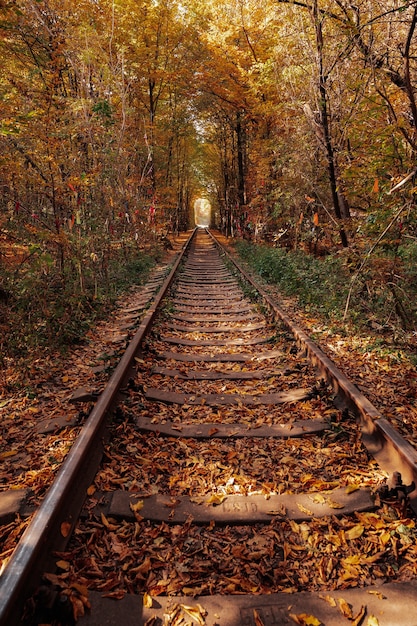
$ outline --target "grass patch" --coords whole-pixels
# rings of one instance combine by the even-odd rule
[[[317,259],[301,251],[289,252],[279,248],[272,248],[265,246],[256,246],[240,241],[237,245],[237,252],[267,283],[276,285],[285,296],[295,296],[304,308],[315,310],[325,317],[330,319],[339,318],[343,312],[343,308],[347,297],[349,277],[342,265],[340,259],[333,257],[327,257],[323,259]]]
[[[301,307],[318,315],[331,324],[337,324],[340,332],[349,291],[351,289],[348,311],[348,322],[361,330],[374,330],[383,334],[393,334],[413,331],[417,324],[417,249],[415,245],[401,247],[395,255],[377,253],[371,257],[359,275],[355,275],[356,267],[348,250],[344,254],[332,255],[321,258],[317,258],[301,250],[293,251],[261,245],[255,245],[244,241],[237,244],[236,249],[241,258],[268,283],[276,286],[283,295],[295,297]]]

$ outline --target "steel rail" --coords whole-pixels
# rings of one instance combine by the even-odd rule
[[[409,483],[413,481],[417,484],[417,452],[413,446],[404,439],[369,400],[343,373],[335,364],[308,336],[299,325],[293,322],[286,313],[269,295],[263,288],[224,247],[212,232],[208,231],[212,238],[228,259],[251,286],[257,291],[272,313],[279,318],[295,337],[297,342],[333,389],[339,400],[360,419],[364,444],[383,469],[391,474],[395,471],[399,471],[402,475],[404,482]],[[417,513],[417,495],[415,490],[410,496],[410,505]]]
[[[24,602],[34,591],[32,581],[42,574],[51,550],[62,550],[70,536],[70,530],[66,525],[63,533],[62,523],[70,524],[72,529],[81,510],[86,495],[83,486],[91,481],[96,471],[96,463],[102,455],[101,437],[104,433],[106,419],[114,405],[115,399],[127,380],[136,354],[148,332],[162,300],[171,285],[178,268],[196,233],[195,228],[179,254],[169,274],[165,280],[124,353],[88,418],[47,492],[39,508],[21,538],[0,579],[0,626],[13,626],[21,623]]]

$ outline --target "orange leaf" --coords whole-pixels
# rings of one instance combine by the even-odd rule
[[[0,460],[2,460],[12,456],[14,456],[16,455],[18,451],[16,450],[11,450],[7,451],[0,453]]]
[[[60,529],[61,531],[61,535],[66,538],[67,537],[68,537],[71,531],[71,524],[68,522],[62,522],[61,525]]]
[[[255,609],[253,609],[253,614],[256,626],[265,626],[264,622],[263,621],[259,615],[258,611]]]

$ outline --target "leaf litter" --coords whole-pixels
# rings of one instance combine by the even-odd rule
[[[415,523],[413,519],[400,517],[397,510],[385,505],[372,513],[314,519],[300,524],[274,517],[268,525],[211,527],[195,527],[191,522],[178,526],[138,521],[134,523],[97,519],[93,516],[79,523],[68,551],[57,556],[57,560],[68,565],[58,578],[72,590],[76,580],[86,589],[96,589],[111,597],[117,598],[138,590],[153,596],[182,593],[191,596],[208,593],[270,593],[277,591],[319,590],[324,592],[380,582],[415,578],[417,556]],[[215,457],[208,476],[187,486],[187,463],[201,471],[206,458],[204,449],[184,452],[184,462],[175,467],[164,455],[169,455],[173,441],[163,444],[158,462],[163,475],[160,479],[144,461],[140,479],[131,479],[141,461],[132,451],[133,435],[128,429],[136,405],[142,401],[132,397],[126,407],[125,442],[128,456],[120,462],[121,451],[107,450],[107,463],[97,481],[99,488],[114,486],[147,494],[167,489],[174,495],[204,491],[203,483],[210,478],[219,494],[226,492],[273,493],[273,489],[303,489],[308,486],[320,496],[323,486],[342,481],[349,490],[365,484],[374,486],[380,478],[378,470],[364,458],[364,466],[343,469],[334,476],[337,463],[327,465],[324,442],[311,437],[311,448],[304,455],[316,455],[315,444],[323,456],[323,476],[308,476],[308,469],[299,461],[305,459],[295,443],[293,451],[290,442],[271,443],[271,453],[291,457],[291,475],[286,479],[267,462],[255,464],[234,444],[235,450],[205,444]],[[61,449],[56,436],[40,437],[27,443],[39,418],[60,412],[60,405],[77,413],[77,409],[67,404],[69,390],[92,376],[83,367],[86,357],[84,348],[74,353],[72,363],[79,363],[78,374],[69,380],[59,373],[60,360],[50,360],[49,367],[57,376],[33,398],[25,394],[11,398],[1,397],[0,410],[8,412],[3,425],[0,462],[8,461],[3,486],[31,486],[36,497],[41,497],[76,436],[76,429],[68,428],[60,433]],[[415,394],[410,395],[410,385],[416,386],[416,370],[354,349],[350,341],[340,343],[336,359],[346,373],[359,383],[368,396],[415,446],[417,440]],[[201,407],[189,407],[183,410],[152,405],[152,411],[145,401],[145,413],[157,420],[210,421],[218,414],[218,421],[252,421],[252,411],[246,407],[216,411]],[[303,415],[320,414],[324,400],[318,398],[299,406],[287,406],[275,416],[271,408],[256,407],[257,419],[264,423],[282,419],[302,419]],[[3,567],[27,522],[17,517],[14,522],[0,529]],[[337,419],[329,436],[345,438],[359,447],[356,429]],[[257,369],[259,349],[247,346],[239,349],[254,358],[244,364],[245,369]],[[45,379],[43,363],[34,366],[30,376],[34,384]],[[273,367],[289,362],[287,354],[271,362]],[[44,449],[46,438],[55,452],[47,456]],[[210,354],[223,354],[225,347],[210,348]],[[184,609],[174,604],[171,620]],[[221,370],[242,367],[221,363]],[[377,625],[377,619],[369,615],[367,624]],[[194,353],[195,349],[183,345],[184,352]],[[68,362],[62,365],[61,373],[68,371]],[[328,405],[326,409],[334,416],[335,410]],[[23,458],[25,470],[18,470]],[[206,367],[219,368],[218,363]]]

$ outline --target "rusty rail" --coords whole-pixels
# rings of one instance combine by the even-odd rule
[[[0,579],[0,626],[8,626],[19,623],[22,609],[21,600],[23,596],[29,597],[33,591],[31,581],[44,570],[45,560],[51,549],[58,550],[63,549],[83,504],[85,497],[85,488],[94,476],[98,462],[102,454],[101,440],[104,434],[106,420],[114,406],[118,394],[127,380],[135,355],[149,330],[161,301],[170,287],[179,265],[195,234],[194,230],[182,250],[117,366],[62,465],[54,481],[28,527],[22,536]],[[60,531],[62,523],[69,524],[71,528],[65,525],[65,532]]]
[[[354,415],[360,419],[364,444],[385,471],[391,474],[395,471],[400,471],[405,481],[409,483],[413,481],[417,484],[417,452],[380,413],[377,409],[343,373],[334,363],[307,335],[268,294],[249,272],[221,245],[214,235],[210,233],[213,239],[226,255],[229,260],[250,285],[259,293],[262,299],[274,316],[280,319],[295,337],[300,347],[305,350],[313,364],[318,368],[322,375],[333,388],[335,394]],[[412,509],[417,512],[417,495],[415,490],[410,497]]]

